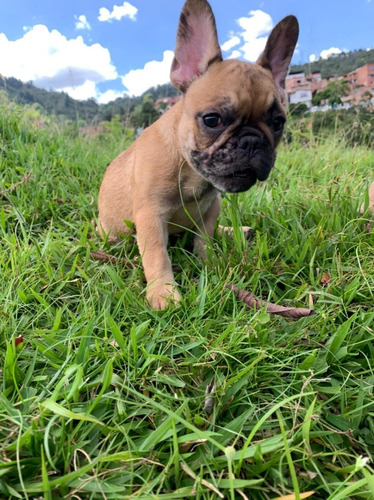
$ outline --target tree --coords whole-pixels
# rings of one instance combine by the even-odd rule
[[[291,116],[296,117],[300,117],[304,115],[308,110],[308,106],[304,103],[290,103],[288,107],[288,111]]]
[[[373,95],[370,91],[366,90],[361,96],[360,105],[367,107],[368,107],[371,105],[371,101],[373,97]]]
[[[154,96],[150,93],[148,93],[143,96],[143,100],[141,105],[136,106],[134,112],[131,117],[132,126],[137,127],[144,128],[149,126],[159,118],[159,114],[154,107]]]
[[[321,101],[326,100],[329,105],[333,108],[336,108],[337,105],[342,104],[342,97],[349,95],[350,91],[348,83],[344,79],[340,79],[329,82],[326,88],[313,96],[312,103],[314,105],[320,105]]]

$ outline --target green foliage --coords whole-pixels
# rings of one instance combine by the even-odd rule
[[[342,104],[342,97],[349,95],[350,91],[348,83],[345,80],[340,79],[331,81],[327,84],[326,88],[319,92],[314,95],[312,100],[312,104],[318,106],[322,101],[326,101],[334,110],[338,105]]]
[[[115,117],[101,134],[86,138],[51,121],[46,129],[32,127],[20,108],[0,112],[0,358],[1,362],[0,393],[0,497],[6,499],[124,499],[247,498],[258,500],[314,491],[314,500],[373,499],[374,405],[373,401],[374,321],[373,307],[374,271],[373,255],[374,235],[367,215],[360,217],[358,211],[372,178],[374,155],[372,148],[351,148],[333,134],[323,141],[308,128],[292,130],[293,140],[279,150],[277,165],[269,180],[242,195],[224,197],[220,223],[235,226],[233,240],[224,235],[210,244],[205,265],[190,254],[185,236],[169,248],[183,296],[180,306],[157,314],[144,303],[144,278],[136,246],[127,241],[110,248],[98,238],[90,222],[96,215],[96,196],[107,163],[129,143],[121,128],[122,120]],[[246,308],[224,286],[232,282],[278,304],[308,306],[312,300],[316,314],[297,323]],[[90,250],[103,249],[118,257],[118,264],[92,261]],[[204,413],[205,391],[213,380],[213,415]],[[251,224],[257,237],[245,243],[237,228],[242,224]],[[130,269],[121,263],[128,258],[136,265]]]
[[[131,124],[136,128],[140,127],[143,128],[150,126],[153,123],[159,118],[159,113],[154,107],[154,98],[151,93],[147,93],[143,95],[142,104],[136,107],[131,117]]]
[[[18,104],[29,105],[37,104],[42,107],[45,113],[51,114],[75,121],[81,119],[88,123],[90,123],[96,119],[99,113],[99,107],[95,100],[91,99],[84,101],[79,101],[75,100],[63,92],[49,91],[35,87],[32,83],[24,83],[14,78],[4,78],[0,80],[0,90],[4,90],[9,98]]]
[[[308,106],[304,103],[290,103],[288,106],[287,110],[290,115],[294,117],[300,117],[304,115],[309,110]]]
[[[306,143],[310,141],[310,133],[312,132],[313,136],[328,139],[333,135],[336,140],[341,140],[347,145],[353,147],[360,145],[364,146],[371,147],[374,141],[374,113],[363,106],[352,107],[347,110],[329,110],[325,112],[321,112],[309,113],[301,117],[297,115],[290,115],[290,119],[293,125],[286,130],[285,138],[289,143],[294,137],[297,141],[302,138]]]
[[[158,98],[178,95],[178,91],[169,84],[153,87],[140,97],[130,97],[125,95],[107,104],[98,105],[94,99],[83,101],[75,100],[63,92],[49,91],[35,87],[31,82],[24,83],[14,78],[0,78],[0,94],[5,95],[7,99],[19,104],[42,109],[44,114],[58,117],[63,120],[76,122],[81,121],[85,124],[94,125],[104,121],[111,121],[113,117],[118,116],[125,122],[131,117],[135,127],[152,124],[158,116],[157,111],[150,107],[150,97],[154,103]],[[146,94],[148,98],[144,101]]]

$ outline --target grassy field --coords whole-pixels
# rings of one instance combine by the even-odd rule
[[[238,197],[225,197],[220,223],[252,225],[256,236],[246,243],[239,234],[212,242],[206,265],[192,255],[187,236],[172,242],[170,251],[183,298],[180,306],[156,314],[146,305],[144,277],[136,246],[130,241],[110,248],[101,242],[90,224],[96,213],[96,195],[107,164],[130,141],[114,129],[89,140],[51,124],[40,131],[24,123],[22,111],[2,112],[0,119],[0,366],[0,499],[215,499],[374,499],[374,249],[374,234],[368,214],[359,216],[359,208],[374,177],[374,152],[364,148],[348,148],[336,136],[324,141],[294,132],[294,141],[281,147],[276,167],[269,180]],[[295,322],[246,307],[225,285],[231,283],[283,306],[312,307],[317,314]],[[118,257],[117,263],[95,261],[89,252],[99,249]],[[213,405],[211,415],[203,410],[206,403]],[[134,263],[134,267],[123,265],[123,258]]]

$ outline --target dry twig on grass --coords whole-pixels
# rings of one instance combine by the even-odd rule
[[[266,311],[270,314],[274,314],[296,320],[314,314],[313,310],[305,308],[297,308],[285,307],[274,304],[263,300],[257,297],[250,292],[243,290],[238,289],[236,285],[228,284],[227,283],[226,287],[234,292],[245,304],[254,309],[259,309],[266,306]]]
[[[5,197],[11,192],[23,184],[27,183],[30,179],[32,174],[30,171],[29,173],[25,174],[23,178],[18,182],[12,185],[8,188],[4,190],[0,190],[0,196]]]
[[[125,267],[132,269],[133,269],[137,266],[127,259],[123,258],[124,259],[119,259],[115,256],[99,250],[97,251],[91,251],[90,253],[91,257],[95,260],[114,264],[118,262],[122,263]]]

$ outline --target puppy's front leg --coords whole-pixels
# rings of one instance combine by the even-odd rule
[[[150,305],[153,309],[160,310],[165,309],[170,301],[176,302],[180,300],[180,296],[176,288],[176,284],[174,278],[171,263],[167,251],[168,234],[166,221],[152,210],[147,209],[137,213],[135,219],[138,246],[142,259],[144,271],[147,283],[147,299]]]
[[[221,200],[220,196],[217,194],[213,199],[209,207],[206,212],[202,215],[198,224],[200,230],[200,234],[196,234],[194,238],[194,252],[198,254],[202,259],[206,260],[206,255],[205,248],[208,239],[213,237],[216,223],[220,212]]]

